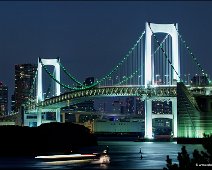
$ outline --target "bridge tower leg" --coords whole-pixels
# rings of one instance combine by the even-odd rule
[[[56,120],[57,122],[61,122],[60,114],[61,116],[60,112],[60,108],[56,109]]]
[[[145,102],[145,138],[147,138],[151,139],[152,137],[152,100],[148,99],[146,99]]]
[[[53,65],[55,68],[55,77],[59,82],[60,80],[60,68],[59,61],[60,63],[60,58],[54,59],[44,59],[38,58],[38,69],[37,86],[37,91],[36,102],[38,103],[44,100],[43,93],[42,75],[42,64],[40,63],[43,63],[43,65]],[[40,108],[38,108],[37,113],[38,114],[37,119],[37,125],[39,126],[42,122],[42,109]],[[59,85],[56,81],[55,84],[55,96],[59,96],[60,94],[60,83]],[[59,122],[60,122],[60,111],[59,107],[56,111],[56,121]]]
[[[152,37],[153,33],[165,33],[169,34],[172,38],[172,64],[176,71],[176,73],[173,69],[169,76],[170,79],[172,76],[172,80],[170,80],[170,86],[172,83],[173,85],[175,80],[179,81],[179,77],[177,76],[180,75],[179,54],[178,40],[178,36],[177,27],[178,27],[177,23],[175,24],[162,24],[148,23],[147,21],[146,25],[146,29],[145,48],[145,84],[144,84],[146,89],[149,85],[154,85],[154,55],[152,55]]]
[[[43,109],[39,108],[37,110],[37,126],[40,126],[42,123],[42,110]]]
[[[172,107],[173,121],[173,128],[172,126],[173,132],[173,137],[175,137],[176,139],[177,135],[177,97],[174,97],[171,99],[172,103]]]

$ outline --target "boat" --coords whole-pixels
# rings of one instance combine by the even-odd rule
[[[96,159],[98,158],[98,154],[68,154],[62,155],[63,154],[59,155],[54,155],[40,156],[36,156],[35,158],[40,160],[47,161],[58,161],[62,160],[60,161],[69,160],[75,160],[90,159]]]
[[[108,152],[109,151],[105,150],[101,153],[84,154],[58,154],[43,156],[37,156],[34,158],[45,162],[59,161],[63,161],[78,160],[96,161],[99,161],[99,163],[108,163],[110,162],[110,158],[108,154]]]

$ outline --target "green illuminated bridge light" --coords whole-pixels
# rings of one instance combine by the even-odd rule
[[[148,97],[152,97],[156,96],[161,97],[175,97],[176,95],[176,86],[168,87],[157,87],[146,89],[142,87],[130,86],[112,86],[110,87],[102,87],[83,90],[61,94],[60,96],[53,97],[44,101],[40,102],[36,105],[36,104],[29,105],[26,109],[30,111],[36,109],[36,107],[47,108],[54,108],[63,107],[67,106],[71,104],[75,104],[83,101],[84,100],[88,100],[89,97],[96,98],[94,97],[111,96],[133,96]]]
[[[144,99],[147,97],[147,98],[168,97],[176,97],[177,93],[176,85],[168,86],[167,85],[161,86],[153,86],[149,88],[145,89],[144,87],[138,86],[131,86],[128,85],[124,86],[111,86],[88,89],[61,94],[60,96],[56,96],[45,100],[45,101],[40,102],[37,104],[33,103],[29,105],[26,105],[26,111],[31,112],[29,111],[34,110],[38,107],[45,108],[61,108],[67,106],[76,104],[86,100],[89,100],[91,98],[103,97],[118,96],[139,96]],[[189,90],[192,94],[202,95],[207,93],[207,91],[212,91],[212,87],[191,87],[190,85]]]

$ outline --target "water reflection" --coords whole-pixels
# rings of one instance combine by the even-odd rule
[[[166,156],[169,155],[170,159],[172,159],[173,163],[178,163],[177,158],[178,152],[180,152],[183,145],[177,144],[174,142],[142,142],[120,141],[100,141],[98,147],[91,147],[81,148],[80,153],[91,153],[95,152],[99,153],[106,148],[107,145],[110,149],[109,154],[110,157],[109,164],[102,164],[103,162],[99,160],[94,160],[90,159],[86,160],[72,160],[62,161],[44,162],[29,158],[17,158],[11,159],[5,158],[4,160],[0,158],[0,168],[12,168],[14,167],[19,168],[48,169],[163,169],[166,165]],[[199,151],[204,150],[202,145],[196,144],[185,144],[186,148],[189,154],[192,154],[193,150],[198,149]],[[141,160],[140,147],[141,149],[143,158]],[[192,155],[189,156],[192,157]]]
[[[100,143],[102,144],[100,145],[109,145],[110,149],[111,157],[111,162],[109,166],[109,169],[120,169],[153,169],[164,169],[162,168],[166,166],[166,155],[169,155],[170,157],[173,161],[173,163],[177,163],[177,156],[179,151],[180,153],[182,145],[178,144],[175,142],[124,142],[126,141],[120,142],[109,142],[105,141]],[[203,150],[203,149],[202,145],[187,145],[189,144],[185,145],[189,154],[193,154],[192,153],[195,148],[199,150]],[[140,158],[141,154],[139,152],[141,147],[143,159]]]

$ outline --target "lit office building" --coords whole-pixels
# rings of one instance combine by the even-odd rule
[[[198,85],[202,86],[200,85],[209,85],[209,80],[207,76],[205,75],[197,75],[193,76],[193,78],[191,80],[191,84],[194,85],[198,86]]]
[[[120,101],[116,100],[112,102],[114,103],[112,105],[113,109],[112,112],[115,113],[120,113],[121,109],[120,110],[121,106],[120,103],[121,105]]]
[[[1,82],[0,83],[0,116],[7,115],[8,115],[8,87]]]
[[[30,90],[33,82],[33,79],[35,75],[36,69],[37,71],[37,67],[36,65],[28,64],[17,64],[19,65],[15,65],[15,83],[14,100],[15,98],[14,112],[18,112],[22,104],[28,100],[30,94]]]
[[[94,77],[89,77],[85,79],[84,84],[84,85],[88,86],[93,84],[94,82]]]
[[[14,94],[12,95],[11,96],[11,111],[14,111],[15,109],[15,98]]]
[[[137,97],[136,100],[136,115],[142,116],[140,117],[143,118],[145,117],[145,102],[140,99],[142,98]]]
[[[94,106],[94,101],[92,100],[88,100],[83,102],[82,102],[75,105],[69,107],[69,109],[76,111],[86,111],[90,112],[91,111],[95,111]],[[87,78],[86,78],[83,84],[87,86],[92,85],[94,82],[94,77],[89,77]]]
[[[172,114],[172,102],[170,101],[152,101],[152,113],[155,114]]]
[[[134,107],[134,97],[128,97],[126,100],[126,110],[128,114],[133,114],[135,110]]]

